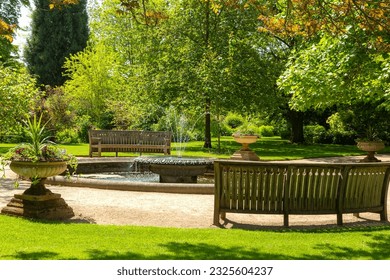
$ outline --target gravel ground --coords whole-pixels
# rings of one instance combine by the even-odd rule
[[[73,208],[75,216],[71,221],[100,224],[129,225],[187,228],[212,228],[213,212],[213,195],[176,194],[168,193],[137,192],[127,191],[106,190],[87,188],[56,186],[47,186],[52,192],[61,194],[69,206]],[[283,228],[283,215],[251,215],[227,214],[228,222],[222,227],[229,228]],[[314,227],[327,225],[333,228],[337,224],[336,215],[290,215],[290,228]],[[0,179],[0,208],[4,207],[16,193],[22,193],[28,186],[28,182],[22,181],[19,188],[14,188],[12,179],[15,175],[8,170],[6,179]],[[380,224],[378,214],[363,213],[359,218],[349,214],[343,215],[345,226],[351,226]],[[390,218],[390,191],[387,202],[388,215]],[[390,155],[381,157],[382,160],[390,161]],[[340,160],[336,158],[332,161]]]

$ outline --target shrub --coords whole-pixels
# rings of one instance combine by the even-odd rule
[[[356,144],[357,135],[354,131],[348,132],[350,131],[339,131],[333,132],[332,130],[328,132],[331,135],[332,139],[332,143],[335,144],[348,145],[352,145]]]
[[[308,125],[304,127],[304,134],[305,142],[310,144],[319,143],[324,143],[327,137],[327,133],[326,128],[320,125]]]
[[[87,143],[89,142],[88,135],[88,130],[92,128],[91,120],[90,116],[86,115],[82,116],[80,116],[76,118],[76,127],[78,127],[78,140],[79,138],[81,142]]]
[[[345,122],[341,117],[340,113],[337,112],[329,117],[327,121],[330,127],[328,133],[332,139],[332,143],[337,144],[348,145],[352,145],[356,143],[355,140],[357,136],[356,132],[352,129],[345,125]],[[348,114],[344,112],[344,115]]]
[[[288,129],[288,127],[286,127],[284,128],[279,130],[279,132],[281,139],[286,140],[291,140],[291,131],[292,130]]]
[[[245,119],[240,115],[233,113],[229,113],[225,118],[224,123],[232,129],[233,129],[237,128],[245,123]]]
[[[281,120],[277,122],[274,127],[274,135],[277,135],[281,137],[282,139],[287,140],[291,140],[291,128],[289,124],[284,120]]]
[[[56,142],[59,143],[64,144],[79,143],[80,141],[78,133],[78,131],[74,129],[65,129],[61,131],[58,131],[56,134]]]
[[[234,134],[235,133],[246,135],[259,135],[259,129],[256,125],[248,123],[246,123],[238,127],[234,130]]]
[[[217,121],[212,121],[211,126],[211,132],[214,137],[218,136],[219,129],[220,131],[221,136],[231,136],[233,133],[233,131],[226,123],[222,122],[219,123],[219,127]]]
[[[270,137],[274,136],[274,128],[273,126],[269,126],[263,125],[259,127],[259,131],[260,135],[266,137]]]

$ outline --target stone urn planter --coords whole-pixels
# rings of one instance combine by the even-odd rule
[[[358,141],[357,143],[357,147],[361,150],[365,151],[368,153],[366,157],[360,161],[364,162],[379,162],[380,160],[375,157],[375,153],[383,149],[384,149],[385,146],[383,142],[379,141]]]
[[[53,193],[48,189],[45,186],[44,182],[47,177],[58,175],[64,172],[67,168],[67,162],[39,162],[13,161],[10,164],[10,169],[17,174],[22,177],[29,179],[31,183],[30,187],[21,194],[15,194],[11,201],[2,209],[1,213],[10,215],[51,220],[60,220],[70,218],[74,216],[74,212],[61,197],[61,195]]]
[[[45,178],[57,175],[62,173],[67,169],[67,164],[65,161],[53,162],[39,162],[17,161],[12,161],[10,164],[10,169],[17,174],[23,177],[30,178]]]
[[[242,148],[234,153],[231,157],[231,159],[236,160],[247,160],[258,161],[260,160],[256,153],[249,148],[249,145],[256,142],[259,137],[256,135],[233,135],[234,140],[238,143],[242,144]]]
[[[12,148],[2,157],[0,162],[3,167],[8,164],[10,169],[21,177],[31,181],[30,187],[21,194],[15,194],[11,201],[1,211],[2,214],[52,220],[68,219],[74,216],[73,210],[65,203],[60,194],[53,193],[45,187],[44,183],[46,178],[60,174],[67,170],[68,165],[75,169],[77,163],[77,159],[50,141],[48,135],[46,137],[45,124],[42,124],[42,115],[38,118],[34,114],[33,119],[27,118],[25,121],[25,133],[29,140]]]

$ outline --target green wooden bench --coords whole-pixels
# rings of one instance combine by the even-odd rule
[[[89,155],[91,158],[95,152],[100,157],[102,152],[115,152],[117,157],[119,152],[137,152],[141,154],[142,152],[155,153],[163,153],[168,156],[171,152],[171,132],[157,131],[147,131],[113,130],[89,130]]]
[[[215,180],[214,225],[220,225],[220,218],[226,220],[226,213],[275,214],[284,214],[284,225],[289,226],[289,215],[294,214],[337,214],[337,225],[343,225],[342,215],[346,213],[353,213],[370,212],[379,213],[381,221],[387,221],[387,194],[389,183],[390,163],[342,163],[338,164],[324,163],[301,163],[289,162],[277,163],[253,161],[214,160]]]

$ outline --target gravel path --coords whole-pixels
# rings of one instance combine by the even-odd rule
[[[101,224],[128,225],[194,228],[212,228],[213,210],[213,195],[199,195],[121,191],[86,188],[55,186],[47,186],[55,193],[60,193],[65,200],[73,209],[75,213],[74,222],[81,222]],[[283,215],[252,215],[226,214],[229,221],[224,227],[229,228],[283,228]],[[290,227],[295,227],[336,226],[336,215],[290,215]],[[0,209],[6,205],[15,193],[22,193],[28,186],[28,182],[22,181],[20,187],[16,189],[13,186],[13,180],[9,178],[15,176],[8,171],[7,179],[0,179]],[[379,214],[364,213],[359,219],[351,214],[344,214],[344,223],[348,226],[375,224],[379,221]],[[390,191],[388,201],[388,210],[390,210]],[[390,161],[390,155],[382,158]]]

